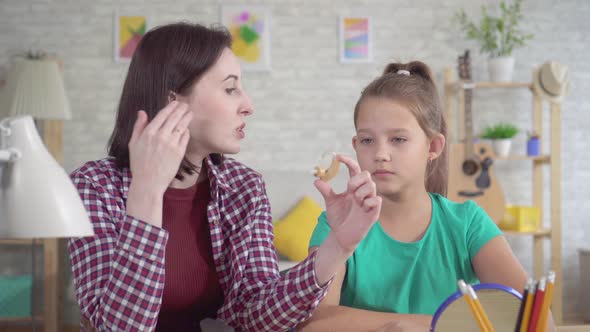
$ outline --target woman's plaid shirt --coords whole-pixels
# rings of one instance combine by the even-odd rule
[[[211,194],[207,210],[213,254],[219,280],[224,293],[224,303],[218,312],[218,318],[239,330],[248,331],[280,331],[289,329],[308,319],[326,293],[330,283],[322,287],[317,284],[314,269],[315,253],[282,276],[279,273],[277,259],[273,243],[273,228],[270,208],[263,180],[259,174],[235,160],[226,158],[221,166],[216,166],[207,158]],[[126,214],[126,200],[131,178],[130,169],[118,169],[111,157],[101,160],[89,162],[72,173],[71,177],[86,207],[96,236],[71,239],[68,244],[73,272],[76,297],[81,310],[81,316],[99,331],[152,331],[156,326],[165,281],[165,249],[168,238],[168,232]]]

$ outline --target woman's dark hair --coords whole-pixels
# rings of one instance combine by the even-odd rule
[[[362,103],[367,97],[385,97],[400,103],[408,108],[414,115],[423,131],[430,138],[439,133],[447,137],[447,128],[438,93],[431,71],[427,65],[419,61],[414,61],[406,64],[390,63],[385,69],[382,75],[369,84],[363,91],[355,107],[354,114],[354,123],[356,128],[359,110]],[[440,156],[427,165],[425,183],[427,192],[439,193],[445,197],[447,193],[448,169],[447,161],[448,157],[448,150],[445,143],[445,147]]]
[[[143,109],[147,114],[149,120],[153,119],[159,111],[167,105],[169,96],[171,92],[182,95],[190,94],[192,86],[216,63],[222,52],[227,47],[231,47],[232,37],[224,27],[215,27],[209,28],[198,24],[182,23],[174,23],[157,27],[151,30],[144,35],[138,45],[131,60],[119,103],[114,129],[109,140],[108,154],[115,158],[118,167],[129,167],[129,143],[138,112]],[[194,165],[185,158],[182,162],[176,177],[182,179],[182,173],[193,174],[200,165]],[[218,154],[212,154],[211,158],[215,164],[220,164],[224,158]]]

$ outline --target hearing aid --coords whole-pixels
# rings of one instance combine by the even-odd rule
[[[320,166],[316,166],[312,171],[313,175],[323,181],[329,181],[335,177],[338,174],[340,166],[340,162],[336,157],[336,153],[331,153],[332,157],[332,159],[331,163],[328,168],[324,169],[324,168]],[[326,155],[325,153],[323,157],[327,156]]]

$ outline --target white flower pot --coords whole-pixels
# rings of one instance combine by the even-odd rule
[[[488,61],[488,67],[489,77],[490,81],[495,82],[508,82],[512,81],[513,72],[515,59],[512,57],[497,57],[495,58],[490,58]]]
[[[495,152],[498,157],[505,157],[509,156],[511,148],[512,140],[513,139],[494,139],[493,142],[493,147]]]

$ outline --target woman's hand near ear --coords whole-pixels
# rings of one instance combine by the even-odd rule
[[[139,111],[128,146],[129,150],[130,167],[132,176],[127,202],[127,214],[161,228],[162,222],[161,214],[163,197],[165,191],[178,172],[181,163],[185,155],[190,136],[188,127],[193,115],[186,104],[173,101],[157,113],[157,115],[149,122],[145,111]]]

